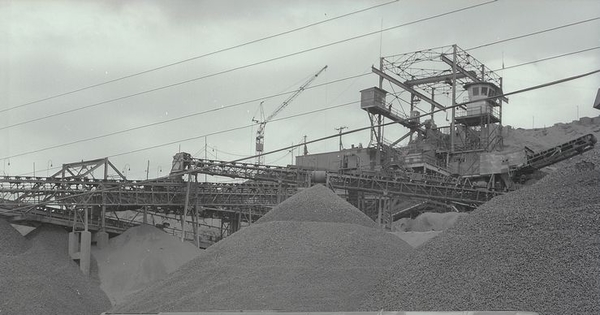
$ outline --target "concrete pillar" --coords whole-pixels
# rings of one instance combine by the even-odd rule
[[[91,249],[91,232],[87,231],[82,231],[80,238],[80,252],[79,256],[80,260],[80,269],[85,275],[89,275],[90,271]]]
[[[108,233],[101,231],[95,233],[96,244],[99,249],[105,248],[108,245],[109,237]]]
[[[79,251],[79,235],[75,232],[70,232],[68,238],[68,251],[69,255],[72,259],[76,259],[76,255]]]

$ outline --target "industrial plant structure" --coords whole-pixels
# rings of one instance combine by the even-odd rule
[[[169,176],[146,180],[129,180],[106,159],[65,164],[60,171],[50,177],[30,177],[8,176],[0,177],[0,216],[15,223],[30,224],[49,223],[73,228],[72,253],[74,257],[83,257],[78,248],[89,251],[89,246],[81,242],[105,242],[110,234],[119,234],[129,226],[148,222],[148,216],[180,220],[180,226],[160,225],[184,239],[193,239],[200,247],[203,242],[213,242],[238,230],[242,224],[251,224],[273,207],[299,190],[317,182],[325,184],[383,226],[390,228],[393,221],[403,217],[411,217],[425,211],[470,211],[494,197],[514,189],[536,170],[589,150],[594,146],[597,138],[590,134],[537,153],[525,147],[516,151],[505,151],[502,135],[502,108],[509,100],[503,95],[502,78],[465,51],[454,45],[381,58],[379,66],[371,69],[378,79],[378,85],[360,91],[360,108],[366,112],[370,121],[370,142],[365,146],[359,145],[337,151],[297,156],[296,165],[282,166],[263,165],[262,159],[264,132],[257,137],[257,163],[226,162],[195,158],[184,152],[176,153]],[[199,229],[203,224],[202,218],[219,218],[219,238],[202,240]],[[240,183],[203,182],[198,180],[199,173],[240,179]],[[125,210],[138,211],[140,218],[120,219],[119,213]],[[94,232],[90,239],[87,232]]]

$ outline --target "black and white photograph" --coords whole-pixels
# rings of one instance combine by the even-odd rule
[[[600,22],[600,0],[167,0],[0,0],[0,314],[183,315],[412,315],[527,315],[600,314]]]

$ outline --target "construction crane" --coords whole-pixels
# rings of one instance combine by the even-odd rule
[[[260,110],[262,121],[253,118],[252,121],[259,124],[256,136],[256,165],[264,165],[264,158],[263,154],[264,150],[264,138],[265,128],[266,124],[270,121],[288,105],[302,92],[328,67],[326,65],[308,80],[297,90],[289,97],[274,111],[265,119],[262,105],[264,101],[260,103]]]

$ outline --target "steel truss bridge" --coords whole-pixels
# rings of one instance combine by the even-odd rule
[[[252,223],[276,205],[304,187],[319,181],[327,185],[378,222],[389,225],[399,215],[411,215],[410,211],[398,211],[409,209],[420,209],[406,200],[417,200],[419,206],[431,202],[456,210],[470,210],[502,192],[475,189],[456,184],[408,180],[369,175],[327,173],[292,167],[286,167],[185,158],[179,169],[174,169],[168,177],[146,180],[127,180],[108,159],[103,159],[65,164],[60,171],[48,177],[31,177],[9,176],[0,177],[0,216],[14,223],[33,224],[45,223],[95,231],[104,231],[110,234],[119,234],[129,227],[148,221],[148,217],[167,219],[179,218],[180,227],[162,227],[184,238],[195,239],[199,244],[201,236],[200,227],[205,226],[202,219],[217,218],[220,226],[210,226],[218,231],[217,236],[205,241],[213,242],[238,230],[243,222]],[[246,180],[240,183],[198,182],[198,173]],[[127,210],[137,213],[135,217],[124,218],[122,214]]]

